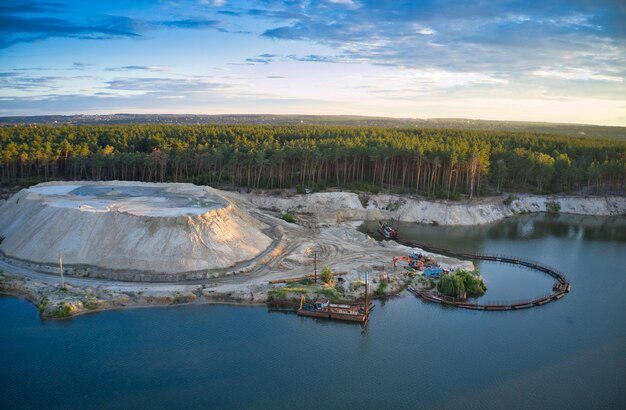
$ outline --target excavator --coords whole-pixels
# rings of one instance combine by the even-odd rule
[[[424,262],[418,258],[414,258],[409,256],[395,256],[393,259],[393,264],[395,269],[397,266],[397,262],[400,261],[404,261],[408,262],[409,267],[416,269],[423,268],[424,266]]]

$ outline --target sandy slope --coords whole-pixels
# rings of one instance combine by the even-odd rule
[[[218,191],[189,184],[168,184],[165,192],[150,192],[151,196],[142,196],[142,192],[132,197],[96,195],[72,195],[71,190],[80,185],[111,187],[113,193],[120,187],[155,187],[159,185],[125,182],[104,182],[66,185],[50,183],[21,191],[0,207],[0,232],[5,238],[0,248],[5,255],[15,258],[49,264],[57,264],[62,253],[65,265],[89,265],[108,270],[143,271],[159,273],[173,273],[227,268],[257,256],[272,244],[272,239],[262,231],[268,227],[220,195]]]
[[[552,197],[529,195],[516,195],[510,203],[503,201],[509,196],[475,199],[470,202],[450,201],[432,201],[404,196],[382,194],[376,195],[366,195],[367,207],[363,206],[357,194],[344,192],[333,192],[331,193],[316,193],[308,195],[297,195],[291,198],[286,198],[255,194],[245,195],[246,199],[259,207],[299,213],[311,213],[324,223],[332,224],[343,221],[373,220],[394,218],[409,222],[426,223],[436,223],[442,225],[473,225],[489,223],[521,213],[546,212],[549,204],[553,202],[559,204],[561,213],[605,216],[626,214],[626,197],[596,197],[556,196]]]

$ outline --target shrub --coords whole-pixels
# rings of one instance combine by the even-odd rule
[[[315,292],[316,294],[321,295],[327,298],[332,302],[335,302],[341,299],[342,294],[334,288],[323,288],[321,289],[317,289]]]
[[[176,291],[174,297],[172,304],[180,304],[184,302],[183,296],[180,291]]]
[[[428,194],[428,199],[433,200],[439,199],[460,200],[461,198],[460,193],[446,190],[446,189],[441,188]]]
[[[508,197],[507,198],[503,200],[503,204],[507,206],[509,206],[513,203],[512,202],[519,199],[517,196],[513,195],[508,195]]]
[[[4,236],[0,236],[0,244],[4,241],[5,237]]]
[[[307,289],[302,287],[283,287],[282,290],[286,292],[300,293],[300,294],[308,292],[307,291]]]
[[[479,296],[485,293],[487,288],[483,280],[479,276],[478,272],[473,273],[465,270],[460,269],[452,273],[443,276],[437,286],[439,292],[445,295],[455,297],[459,297],[464,290],[468,296]]]
[[[349,285],[349,289],[353,292],[357,291],[358,290],[365,285],[361,282],[351,282]]]
[[[61,318],[65,318],[70,316],[71,314],[71,307],[68,303],[64,302],[62,302],[57,305],[57,308],[53,314],[53,317]]]
[[[555,201],[548,201],[545,203],[546,209],[546,211],[549,213],[559,213],[561,209],[561,206],[559,202]]]
[[[333,277],[331,269],[326,265],[324,265],[322,269],[322,272],[320,277],[322,281],[328,284],[331,282]]]
[[[48,300],[45,296],[37,305],[37,307],[40,313],[43,313],[47,305],[48,301]]]
[[[286,221],[287,222],[292,223],[296,223],[296,220],[293,214],[287,212],[283,214],[282,219]]]
[[[369,192],[373,194],[378,194],[380,190],[380,188],[376,185],[369,182],[354,182],[349,185],[349,189],[352,191],[365,191]]]
[[[370,198],[370,196],[366,194],[359,194],[359,199],[363,207],[365,208],[368,206]]]
[[[286,298],[286,293],[283,289],[277,288],[273,289],[268,290],[268,299],[271,300],[278,301],[285,300]]]
[[[464,283],[462,278],[457,275],[453,274],[449,274],[443,276],[440,280],[437,286],[438,291],[443,294],[447,296],[458,297],[465,289]]]
[[[398,210],[400,207],[402,205],[406,202],[402,200],[398,200],[396,201],[390,202],[385,209],[392,212]]]
[[[374,296],[379,297],[383,296],[386,288],[388,286],[384,283],[380,283],[378,287],[374,292]]]
[[[454,274],[462,278],[468,296],[479,296],[485,293],[487,288],[483,280],[479,278],[479,274],[477,271],[471,272],[465,270],[459,269]]]

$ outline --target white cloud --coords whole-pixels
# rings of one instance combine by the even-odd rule
[[[413,23],[413,28],[418,34],[427,35],[431,35],[435,34],[435,30],[429,27],[423,26],[417,23],[415,23],[414,25]]]
[[[521,24],[526,22],[531,21],[531,20],[530,16],[521,14],[509,14],[504,18],[498,18],[494,19],[494,22],[499,23],[508,23]]]
[[[162,72],[167,72],[174,73],[174,71],[171,67],[162,65],[127,65],[129,66],[118,67],[114,67],[106,68],[105,71],[141,71]]]
[[[583,69],[572,68],[572,69],[563,70],[545,69],[533,71],[532,74],[536,76],[542,77],[564,79],[568,80],[595,81],[623,82],[623,77],[601,74]]]
[[[602,27],[599,25],[593,24],[589,22],[590,16],[579,14],[573,14],[551,19],[546,19],[545,21],[560,27],[568,26],[579,27],[583,27],[590,28],[596,30],[602,30]]]
[[[361,6],[361,5],[353,0],[327,0],[327,2],[333,4],[337,4],[352,8],[357,8]]]
[[[360,86],[371,91],[384,98],[403,99],[411,99],[421,95],[429,95],[439,92],[447,92],[451,90],[466,87],[489,85],[495,86],[508,84],[508,81],[488,74],[473,72],[456,72],[437,69],[408,69],[384,69],[355,81],[360,82]]]

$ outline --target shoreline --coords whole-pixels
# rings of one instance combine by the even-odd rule
[[[168,308],[180,306],[201,305],[218,305],[242,307],[268,307],[267,303],[255,303],[219,301],[210,301],[199,301],[171,304],[142,304],[96,309],[76,311],[69,316],[62,317],[44,316],[40,314],[40,318],[46,320],[66,320],[81,316],[109,311],[118,311],[132,309],[159,308]],[[0,290],[0,297],[9,297],[24,300],[37,308],[37,304],[26,295],[18,293],[13,293]],[[393,297],[397,295],[392,295],[389,297]]]
[[[239,306],[267,306],[266,301],[229,297],[226,293],[207,296],[198,294],[188,289],[189,285],[178,285],[179,290],[160,290],[147,284],[142,288],[149,290],[131,291],[114,291],[115,285],[102,289],[96,297],[92,290],[66,283],[66,290],[62,290],[59,285],[55,285],[13,275],[2,272],[0,276],[0,295],[22,299],[30,303],[39,310],[40,318],[45,319],[64,320],[81,315],[112,310],[157,307],[165,307],[189,305],[217,304]]]
[[[36,263],[13,264],[7,259],[0,261],[0,293],[28,300],[38,308],[42,318],[68,318],[76,315],[107,310],[143,307],[175,306],[185,304],[224,304],[242,306],[266,306],[277,295],[291,301],[305,294],[308,299],[330,295],[338,301],[353,302],[362,297],[361,281],[364,271],[370,271],[372,296],[377,285],[382,289],[375,296],[382,298],[398,295],[409,286],[416,286],[401,269],[387,272],[389,285],[381,286],[383,276],[394,255],[408,254],[412,248],[390,241],[379,242],[356,230],[356,226],[367,221],[395,218],[401,221],[445,225],[480,225],[523,214],[543,212],[558,203],[562,213],[596,216],[626,216],[626,197],[588,197],[504,196],[474,200],[468,204],[449,201],[427,201],[407,196],[382,194],[366,196],[344,192],[328,192],[298,195],[283,191],[280,196],[263,193],[244,194],[223,191],[225,197],[281,233],[279,242],[283,244],[230,275],[221,274],[188,282],[153,282],[121,281],[116,278],[66,276],[67,290],[60,289],[60,277],[53,267],[38,268]],[[325,261],[334,271],[347,273],[330,286],[293,285],[270,285],[270,280],[300,277],[313,271],[312,246],[319,246],[318,273]],[[450,269],[460,268],[474,270],[471,262],[419,250],[425,254],[434,256],[441,265]],[[299,225],[288,224],[279,218],[283,212],[294,213]]]

